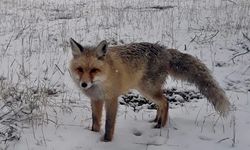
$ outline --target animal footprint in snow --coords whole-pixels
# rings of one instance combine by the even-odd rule
[[[141,131],[137,129],[133,129],[132,133],[133,131],[133,135],[137,136],[141,136],[142,134],[142,132]]]

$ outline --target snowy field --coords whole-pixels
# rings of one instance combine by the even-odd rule
[[[98,0],[0,0],[0,150],[184,150],[194,150],[198,149],[209,150],[224,150],[228,149],[243,150],[250,150],[250,0],[244,0]],[[232,110],[227,118],[219,117],[205,98],[178,105],[171,105],[169,126],[161,129],[154,129],[149,121],[155,117],[156,111],[142,106],[139,111],[133,111],[132,107],[120,105],[119,109],[114,137],[114,141],[107,143],[101,142],[100,138],[104,132],[104,125],[99,133],[90,132],[91,120],[90,102],[87,97],[80,93],[72,82],[68,70],[68,61],[72,58],[68,40],[70,36],[83,44],[94,45],[105,39],[112,45],[143,41],[163,44],[170,48],[175,48],[185,53],[192,54],[200,59],[206,64],[225,91],[233,105]],[[170,77],[167,81],[166,88],[176,88],[183,91],[198,90],[190,84],[172,80]]]

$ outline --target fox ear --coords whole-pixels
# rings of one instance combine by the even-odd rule
[[[80,55],[81,55],[82,51],[83,53],[84,48],[72,38],[70,38],[70,43],[72,51],[73,56],[76,57]]]
[[[104,40],[100,42],[96,49],[97,56],[98,58],[102,58],[106,55],[107,51],[108,44],[106,40]]]

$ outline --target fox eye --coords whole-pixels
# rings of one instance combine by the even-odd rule
[[[95,68],[94,68],[90,70],[90,73],[96,73],[100,71],[99,69]]]
[[[83,68],[79,67],[77,69],[78,72],[83,73]]]

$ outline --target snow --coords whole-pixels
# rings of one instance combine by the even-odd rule
[[[216,150],[233,149],[241,150],[250,148],[250,59],[249,51],[250,45],[250,2],[246,0],[178,0],[174,1],[156,0],[147,1],[143,0],[76,0],[72,1],[64,0],[0,0],[0,109],[0,136],[0,149],[23,150],[43,150],[47,149],[56,150],[76,150],[80,149],[89,150],[99,150],[103,149],[114,150],[126,150],[130,149],[141,150],[177,150],[212,149]],[[153,123],[149,123],[155,116],[156,111],[142,107],[135,113],[131,107],[120,105],[117,120],[113,142],[106,143],[99,140],[104,132],[104,116],[101,133],[90,132],[91,122],[91,112],[89,99],[78,90],[71,79],[68,70],[68,62],[72,58],[68,39],[72,37],[83,44],[94,45],[104,39],[113,44],[120,44],[134,42],[158,42],[172,48],[176,48],[185,53],[191,54],[202,60],[211,70],[214,77],[225,90],[233,105],[233,109],[227,118],[220,117],[205,99],[184,103],[182,107],[173,107],[170,111],[170,119],[168,127],[160,129],[153,129]],[[2,136],[9,128],[4,119],[11,119],[1,117],[10,110],[12,112],[8,115],[18,114],[13,122],[12,127],[18,130],[16,134],[20,139],[3,141],[6,135]],[[189,84],[180,82],[169,78],[165,87],[172,87],[183,90],[198,90]],[[22,94],[24,102],[32,105],[24,105],[18,101],[14,108],[5,106],[6,101],[17,100],[8,91],[16,88],[17,95]],[[17,107],[23,105],[27,109],[34,109],[33,113],[26,116]],[[175,97],[181,101],[180,96]],[[29,119],[22,120],[25,116]],[[159,9],[160,5],[164,9]]]

